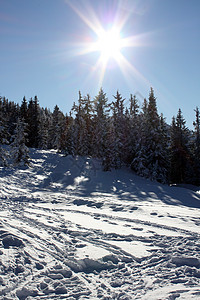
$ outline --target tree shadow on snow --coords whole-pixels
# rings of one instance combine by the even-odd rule
[[[164,203],[170,205],[181,205],[196,208],[200,208],[200,194],[192,190],[186,188],[171,186],[160,184],[138,176],[134,174],[131,170],[127,169],[113,170],[109,172],[103,172],[99,166],[99,169],[96,165],[95,170],[91,170],[87,173],[83,167],[78,177],[85,176],[86,180],[81,181],[77,187],[76,191],[80,196],[85,197],[93,197],[98,196],[98,193],[101,193],[106,199],[111,195],[117,198],[115,199],[130,201],[134,202],[141,201],[152,201],[152,202],[160,200]],[[76,180],[77,177],[72,179],[72,181]]]
[[[181,205],[196,208],[200,208],[200,193],[185,188],[163,185],[135,175],[131,170],[127,169],[114,170],[103,173],[100,161],[85,157],[59,156],[58,154],[52,153],[52,157],[50,157],[45,162],[46,166],[38,171],[40,175],[45,175],[43,180],[40,183],[37,188],[47,189],[53,192],[62,192],[66,194],[71,193],[78,195],[81,197],[93,197],[94,201],[106,199],[108,200],[110,196],[116,197],[116,200],[124,200],[133,202],[148,201],[152,202],[160,200],[164,203],[170,205]]]

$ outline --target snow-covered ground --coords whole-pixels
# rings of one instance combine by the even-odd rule
[[[119,299],[138,299],[147,300],[200,299],[200,195],[199,191],[178,187],[171,187],[163,185],[138,177],[128,170],[114,170],[110,172],[102,172],[98,161],[87,158],[79,158],[65,157],[53,151],[41,151],[31,150],[32,167],[24,169],[0,169],[0,288],[0,299],[8,300],[19,299]]]

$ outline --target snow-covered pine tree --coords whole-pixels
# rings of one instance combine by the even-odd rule
[[[27,123],[28,121],[28,104],[26,99],[24,95],[20,108],[20,116],[21,120],[23,119],[25,123],[29,124]]]
[[[123,162],[126,155],[125,152],[126,151],[127,139],[130,138],[126,136],[126,133],[124,129],[125,122],[124,105],[124,100],[118,90],[116,94],[114,97],[115,101],[113,101],[111,105],[112,113],[112,117],[114,129],[114,144],[115,142],[114,148],[113,159],[114,167],[117,168],[121,168]]]
[[[70,116],[67,116],[66,114],[66,122],[65,139],[65,147],[64,152],[66,156],[69,155],[70,155],[74,156],[75,152],[74,145],[74,137],[75,139],[74,131],[75,129],[74,124],[74,120],[70,112]]]
[[[0,167],[4,167],[8,166],[7,159],[7,154],[6,150],[2,148],[2,145],[0,145]]]
[[[99,158],[103,158],[105,154],[107,147],[109,147],[108,140],[108,131],[109,123],[108,125],[109,109],[108,100],[102,88],[101,88],[98,94],[94,99],[94,111],[93,126],[94,128],[92,137],[93,155],[95,157]]]
[[[73,133],[74,147],[75,155],[80,155],[81,151],[81,143],[83,139],[83,134],[82,129],[85,125],[83,115],[83,106],[82,102],[83,100],[80,90],[79,93],[78,105],[74,102],[71,112],[73,114],[75,114],[74,120]]]
[[[148,102],[145,97],[142,107],[142,112],[139,114],[138,119],[138,126],[139,124],[138,133],[138,139],[136,145],[135,156],[131,164],[131,168],[140,176],[145,177],[149,177],[149,171],[147,165],[147,154],[148,132],[148,125],[147,127],[148,121]]]
[[[137,152],[136,157],[133,161],[132,167],[134,168],[139,175],[147,177],[152,180],[156,180],[163,183],[167,181],[167,158],[166,145],[167,147],[166,138],[164,132],[164,127],[161,127],[161,119],[163,123],[163,118],[164,117],[160,118],[157,111],[156,97],[155,99],[153,88],[151,88],[149,95],[149,99],[148,104],[144,100],[143,109],[143,115],[141,115],[141,125],[139,143],[139,148]]]
[[[83,98],[80,91],[79,92],[78,106],[74,103],[72,110],[75,114],[74,127],[74,144],[75,154],[83,156],[91,155],[92,151],[92,128],[93,124],[92,121],[92,117],[93,109],[91,99],[89,95]]]
[[[29,164],[30,157],[29,156],[29,150],[27,146],[26,145],[26,136],[25,129],[26,125],[22,119],[18,118],[13,138],[13,142],[11,144],[11,157],[15,166],[28,166]]]
[[[169,127],[166,122],[166,119],[164,118],[162,113],[161,112],[160,119],[160,127],[161,141],[160,139],[161,147],[160,164],[162,168],[162,170],[160,176],[157,180],[163,183],[168,183],[169,181],[169,135],[170,135],[169,131]]]
[[[128,117],[128,122],[127,126],[129,127],[128,132],[129,130],[129,137],[127,141],[128,142],[127,149],[127,156],[128,154],[127,161],[127,162],[130,166],[136,156],[136,151],[139,140],[139,105],[135,95],[133,96],[131,93],[130,98],[130,105],[128,115],[126,114]]]
[[[6,142],[10,142],[10,138],[12,135],[14,131],[14,122],[15,124],[19,114],[19,105],[18,105],[13,102],[7,101],[9,100],[4,97],[0,99],[0,116],[2,126],[3,124],[4,132],[4,138]]]
[[[106,140],[103,158],[102,161],[103,172],[104,171],[110,171],[112,167],[116,167],[116,163],[115,148],[116,143],[115,138],[115,129],[114,125],[113,118],[109,117],[107,120],[106,125],[106,131],[107,129],[106,136]]]
[[[62,146],[62,135],[65,130],[65,118],[64,114],[60,111],[59,107],[56,105],[53,112],[52,117],[49,133],[50,145],[51,148],[56,149],[59,151],[62,150],[64,150]]]
[[[196,185],[200,185],[200,114],[199,109],[197,106],[195,110],[196,116],[196,118],[194,122],[193,121],[194,129],[194,142],[193,153],[195,165],[194,171],[195,169],[194,176],[194,182]]]
[[[123,146],[124,150],[122,158],[123,163],[127,166],[130,166],[130,164],[132,160],[132,147],[133,145],[131,143],[131,130],[130,117],[129,110],[126,106],[124,115],[123,130],[123,138],[122,143],[123,141]]]
[[[2,99],[0,96],[0,166],[3,167],[8,165],[7,161],[8,155],[8,154],[5,148],[4,148],[1,146],[8,143],[9,134],[8,136],[8,131],[7,120],[5,116],[4,117],[3,106]]]
[[[181,109],[179,109],[178,112],[177,117],[172,119],[171,131],[170,142],[170,182],[173,183],[182,183],[191,181],[191,175],[193,171],[192,168],[193,168],[192,163],[190,149],[190,136],[188,128],[186,126],[186,122],[184,118],[183,117]]]
[[[177,132],[178,130],[176,124],[176,120],[174,116],[173,115],[172,120],[170,134],[170,182],[173,183],[177,183],[178,181],[182,181],[178,178],[182,178],[181,173],[179,173],[179,164],[181,164],[179,158],[179,153],[178,148],[179,150],[178,141],[178,136]]]
[[[86,94],[88,95],[84,97],[83,102],[84,113],[83,118],[84,116],[84,120],[85,128],[84,126],[85,131],[83,132],[85,147],[85,155],[87,155],[91,156],[93,153],[93,143],[92,145],[94,131],[93,120],[93,102],[89,94]]]
[[[39,120],[40,109],[37,96],[36,97],[35,95],[34,100],[31,98],[28,104],[28,117],[27,121],[28,141],[28,145],[29,147],[38,148],[39,142],[39,133],[38,135],[40,124],[39,125],[40,118]]]
[[[8,135],[7,130],[8,132],[7,124],[7,120],[4,113],[3,108],[2,102],[1,101],[1,97],[0,99],[0,144],[4,144],[8,143]]]
[[[39,142],[38,143],[38,147],[41,149],[48,149],[49,136],[50,124],[51,115],[52,115],[46,108],[42,108],[40,111],[39,116],[39,124],[40,124],[38,132],[38,138]]]
[[[167,164],[168,158],[167,160],[166,146],[164,132],[164,126],[161,132],[161,120],[165,121],[159,117],[157,110],[156,97],[155,99],[153,88],[151,88],[149,96],[148,111],[148,126],[147,124],[148,129],[148,133],[147,154],[147,166],[149,170],[149,175],[150,179],[165,183],[167,180],[167,170],[168,166]]]

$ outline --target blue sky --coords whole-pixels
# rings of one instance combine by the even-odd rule
[[[148,97],[150,87],[154,87],[159,113],[163,112],[169,124],[173,115],[181,108],[188,125],[192,129],[192,122],[195,117],[194,108],[200,104],[200,91],[199,87],[200,77],[200,0],[192,0],[90,0],[0,0],[0,95],[20,104],[24,95],[28,100],[37,94],[41,106],[53,109],[56,104],[66,113],[71,109],[73,102],[78,100],[78,90],[84,95],[89,94],[93,99],[101,85],[111,102],[117,90],[128,100],[131,93],[136,94],[141,104],[143,97]],[[131,39],[130,46],[119,50],[123,58],[120,63],[110,58],[103,73],[100,59],[100,51],[86,53],[90,44],[95,43],[98,39],[96,32],[99,23],[106,30],[120,24],[120,39]]]

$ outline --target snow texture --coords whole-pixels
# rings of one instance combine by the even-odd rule
[[[200,243],[199,239],[200,211],[200,193],[186,187],[179,187],[163,185],[138,177],[128,170],[114,170],[110,172],[103,172],[99,162],[90,158],[63,156],[53,151],[31,150],[31,167],[23,169],[15,168],[0,168],[0,274],[0,299],[8,300],[15,299],[35,299],[39,300],[46,299],[117,299],[121,300],[136,299],[149,300],[200,299]]]

